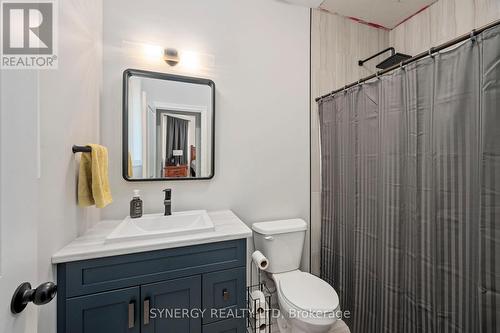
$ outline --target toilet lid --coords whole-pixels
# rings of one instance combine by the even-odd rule
[[[305,311],[329,313],[334,311],[339,305],[339,299],[337,294],[333,288],[325,281],[311,274],[303,272],[290,272],[280,278],[279,287],[282,296],[292,305],[297,309]]]

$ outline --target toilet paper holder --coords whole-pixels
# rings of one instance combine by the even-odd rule
[[[247,287],[247,306],[248,310],[247,323],[247,332],[256,333],[271,333],[271,316],[272,312],[271,305],[271,293],[264,282]]]

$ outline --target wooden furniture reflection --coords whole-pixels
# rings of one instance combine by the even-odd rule
[[[191,145],[190,148],[190,158],[191,160],[189,166],[190,164],[190,173],[191,177],[196,177],[196,147],[193,145]]]
[[[190,149],[191,162],[195,160],[196,160],[196,148],[193,144],[192,146],[191,144]]]
[[[173,165],[171,166],[166,166],[164,170],[164,176],[168,178],[184,177],[188,177],[188,165],[181,165],[175,166],[177,165]]]

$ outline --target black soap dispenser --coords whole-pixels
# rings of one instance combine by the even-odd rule
[[[133,198],[130,203],[130,217],[133,218],[138,218],[142,217],[143,213],[143,202],[140,198],[139,190],[134,190],[134,193]]]

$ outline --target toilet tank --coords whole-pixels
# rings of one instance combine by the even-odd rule
[[[254,223],[252,226],[255,249],[260,251],[268,258],[269,265],[266,271],[270,273],[281,273],[299,269],[307,225],[305,221],[301,219],[290,219],[284,220],[265,222]]]

